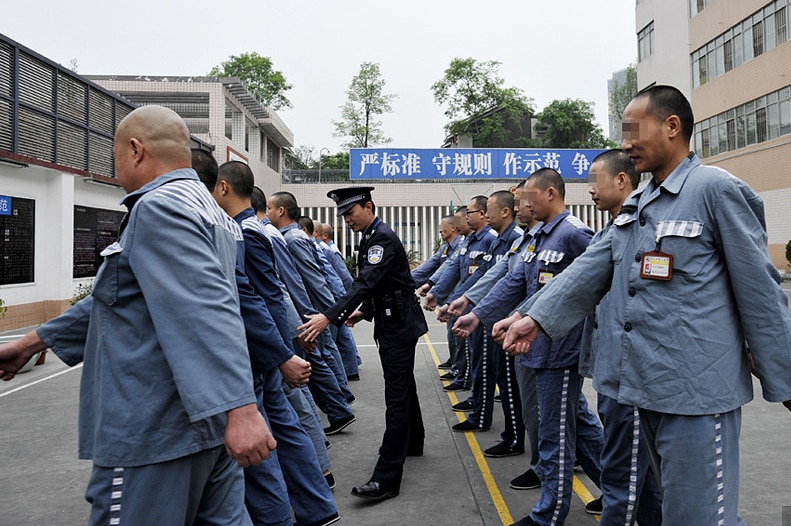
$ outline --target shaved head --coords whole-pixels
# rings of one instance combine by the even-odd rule
[[[134,191],[157,177],[172,170],[191,167],[190,135],[187,126],[178,114],[171,110],[160,106],[145,106],[135,110],[122,120],[116,131],[114,142],[114,150],[116,161],[116,170],[119,181],[128,192]]]

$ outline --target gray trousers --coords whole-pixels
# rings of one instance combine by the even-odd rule
[[[92,506],[88,526],[124,525],[189,524],[196,526],[253,526],[244,505],[245,488],[242,467],[226,454],[223,445],[173,460],[139,467],[109,468],[94,465],[86,492],[86,499]]]

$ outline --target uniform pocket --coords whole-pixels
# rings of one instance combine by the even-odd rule
[[[122,252],[115,252],[105,258],[97,273],[91,295],[97,300],[108,305],[114,305],[118,299],[118,262]]]

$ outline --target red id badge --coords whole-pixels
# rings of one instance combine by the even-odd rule
[[[672,279],[673,257],[671,254],[656,250],[656,251],[644,252],[642,255],[640,277],[646,279],[663,280],[667,281]]]

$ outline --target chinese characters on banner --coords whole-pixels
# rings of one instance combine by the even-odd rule
[[[590,165],[593,159],[604,150],[598,149],[405,149],[369,148],[350,150],[350,179],[522,179],[541,168],[552,168],[568,179],[587,179]]]

